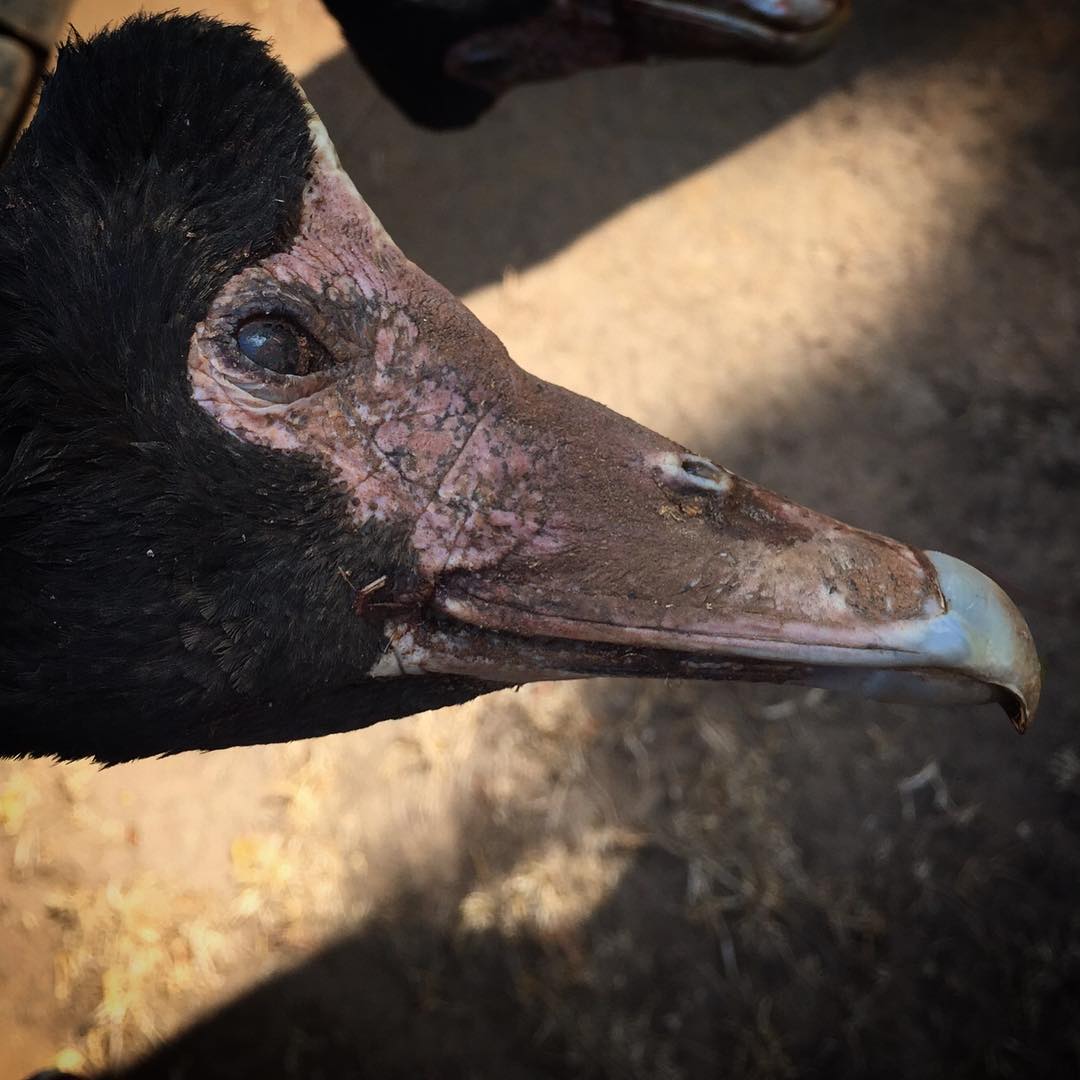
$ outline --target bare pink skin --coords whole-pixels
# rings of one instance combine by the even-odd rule
[[[300,450],[321,458],[349,490],[354,519],[409,522],[421,572],[433,579],[441,571],[490,567],[516,547],[546,553],[561,547],[558,515],[550,512],[537,482],[555,469],[552,439],[508,415],[501,404],[525,375],[506,361],[501,345],[464,308],[402,256],[335,162],[323,150],[307,187],[300,229],[292,248],[238,274],[220,295],[193,338],[189,361],[194,397],[228,430],[249,441],[282,451]],[[263,383],[231,345],[237,312],[264,298],[269,309],[282,293],[301,300],[309,327],[343,363],[329,378],[316,374],[287,385]],[[447,355],[425,333],[433,324],[455,337],[478,338],[495,361],[467,366],[447,362]],[[346,333],[319,309],[364,310],[364,325],[359,340]]]
[[[922,656],[935,668],[960,661],[936,632],[947,605],[928,557],[895,541],[846,526],[766,491],[597,404],[531,376],[513,364],[500,342],[452,296],[401,255],[341,168],[320,123],[313,117],[314,158],[296,235],[289,249],[242,270],[218,295],[192,337],[188,365],[194,398],[230,435],[281,453],[300,453],[320,461],[348,494],[353,523],[387,522],[406,538],[412,563],[407,582],[377,580],[357,611],[368,617],[378,607],[389,645],[371,676],[443,671],[505,682],[608,672],[797,680],[828,665],[918,668]],[[320,347],[321,366],[305,375],[281,375],[257,366],[238,349],[237,331],[247,318],[286,317]]]

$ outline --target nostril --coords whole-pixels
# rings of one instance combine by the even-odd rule
[[[710,479],[715,480],[720,471],[714,464],[707,460],[691,456],[685,456],[682,461],[682,469],[691,475],[703,479]]]
[[[702,493],[725,494],[730,490],[732,483],[732,475],[708,459],[697,455],[674,453],[669,452],[657,455],[655,461],[656,470],[662,483],[674,490],[686,493]]]

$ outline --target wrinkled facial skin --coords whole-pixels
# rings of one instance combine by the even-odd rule
[[[459,304],[402,256],[357,196],[346,176],[326,158],[316,169],[305,200],[307,211],[294,247],[238,275],[223,292],[195,336],[190,359],[194,396],[223,426],[248,441],[282,451],[299,451],[318,457],[348,490],[354,521],[408,522],[419,573],[426,583],[447,571],[492,568],[515,548],[549,553],[566,543],[557,513],[550,511],[543,489],[557,483],[556,438],[544,429],[542,416],[517,416],[502,404],[541,384],[513,366],[500,343]],[[328,369],[302,378],[268,377],[237,352],[234,334],[245,318],[264,313],[286,313],[320,340],[334,361]]]
[[[230,435],[278,452],[312,456],[346,492],[355,526],[374,520],[396,525],[409,539],[413,568],[386,581],[356,582],[358,616],[384,624],[387,650],[369,674],[376,677],[438,672],[473,676],[504,683],[610,672],[824,682],[820,668],[899,667],[922,683],[950,682],[947,700],[987,700],[1008,693],[1027,702],[1014,716],[1034,706],[1030,672],[1025,683],[982,672],[965,628],[955,629],[933,559],[891,540],[854,529],[785,500],[586,399],[533,377],[513,364],[502,345],[464,307],[400,254],[342,170],[320,124],[312,120],[317,151],[292,247],[241,271],[219,294],[191,340],[189,370],[194,398]],[[286,317],[327,351],[322,369],[298,377],[261,369],[239,351],[235,335],[248,319],[265,316]]]

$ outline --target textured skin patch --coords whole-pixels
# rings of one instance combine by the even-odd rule
[[[402,256],[339,166],[320,123],[313,123],[316,154],[297,236],[289,249],[247,269],[229,282],[195,332],[188,360],[194,397],[220,424],[241,438],[279,452],[297,451],[319,457],[348,490],[356,524],[372,519],[409,524],[420,571],[431,578],[445,569],[475,569],[496,564],[506,552],[535,543],[538,551],[556,550],[560,543],[540,490],[550,483],[553,466],[551,441],[501,407],[521,376],[500,345],[461,305]],[[276,377],[255,367],[235,347],[236,328],[249,316],[282,314],[317,337],[336,362],[329,370],[302,378]],[[467,358],[460,355],[462,342],[473,346]]]

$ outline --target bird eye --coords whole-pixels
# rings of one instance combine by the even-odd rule
[[[259,317],[244,323],[236,332],[236,343],[241,353],[253,363],[273,373],[284,375],[306,375],[328,366],[332,362],[324,347],[308,333],[289,321],[280,317]]]

